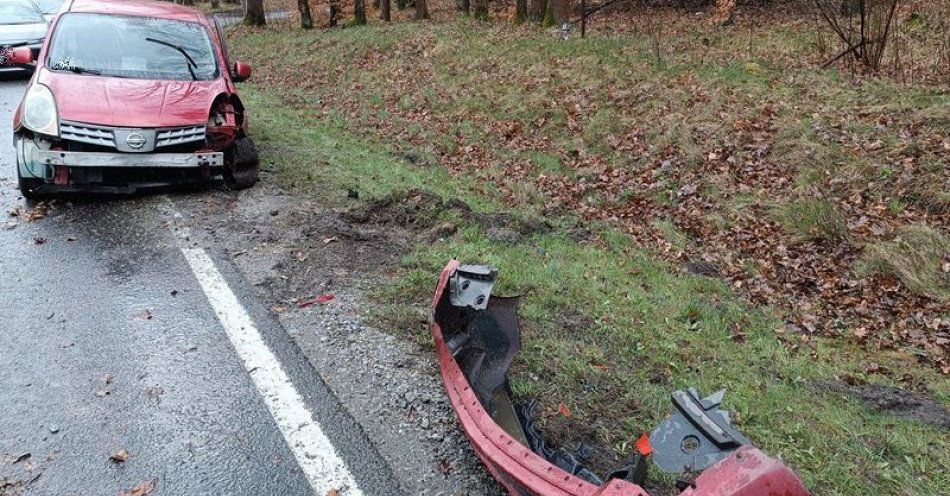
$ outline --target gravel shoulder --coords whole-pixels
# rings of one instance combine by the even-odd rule
[[[461,430],[445,395],[433,351],[422,344],[373,327],[368,321],[369,302],[360,286],[382,275],[408,247],[412,235],[396,226],[377,227],[351,224],[337,211],[325,209],[313,202],[289,194],[267,183],[244,192],[207,192],[196,195],[175,196],[174,200],[187,215],[195,233],[226,252],[261,299],[269,305],[291,337],[371,439],[408,492],[447,495],[504,495],[484,470]],[[333,295],[332,301],[301,306],[307,301],[321,295]]]

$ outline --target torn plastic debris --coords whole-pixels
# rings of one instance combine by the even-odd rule
[[[588,469],[569,451],[549,447],[534,424],[537,404],[515,405],[506,373],[521,347],[518,313],[519,298],[490,296],[498,274],[494,268],[483,266],[461,265],[453,259],[443,270],[434,296],[431,329],[436,345],[447,394],[465,432],[488,471],[514,496],[650,496],[640,485],[644,482],[648,460],[652,460],[659,469],[671,473],[701,472],[682,492],[680,496],[805,496],[809,494],[795,474],[786,466],[752,446],[749,440],[731,426],[728,412],[720,408],[724,395],[723,390],[704,398],[695,389],[673,392],[672,398],[676,411],[649,435],[635,442],[636,450],[628,465],[602,477]]]

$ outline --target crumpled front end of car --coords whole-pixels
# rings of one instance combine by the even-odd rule
[[[212,105],[205,121],[196,115],[192,124],[158,127],[143,127],[97,124],[61,118],[57,107],[58,101],[46,85],[36,81],[27,92],[19,118],[19,126],[15,136],[15,149],[20,176],[38,182],[37,192],[104,192],[127,193],[141,189],[220,180],[225,167],[234,159],[229,155],[235,140],[245,135],[243,108],[237,100],[221,94]]]
[[[211,179],[213,170],[223,168],[225,161],[224,152],[210,150],[205,145],[205,126],[200,126],[166,129],[105,128],[101,126],[60,121],[60,135],[57,140],[42,136],[20,135],[15,144],[22,177],[41,179],[59,191],[79,190],[86,191],[97,189],[119,192],[152,186],[164,186],[201,178]]]
[[[513,496],[650,496],[643,488],[649,463],[668,473],[700,475],[680,483],[681,496],[805,496],[809,494],[793,471],[779,461],[764,454],[730,424],[728,412],[721,408],[724,390],[705,397],[692,389],[672,393],[674,413],[650,434],[637,441],[635,451],[628,464],[609,474],[596,474],[586,467],[569,451],[549,447],[535,426],[533,407],[514,403],[508,379],[508,369],[520,349],[521,337],[518,315],[519,298],[494,297],[490,294],[499,273],[490,267],[463,265],[453,260],[442,271],[433,300],[431,327],[447,394],[464,430],[487,469]]]

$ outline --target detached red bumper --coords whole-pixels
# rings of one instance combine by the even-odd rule
[[[439,309],[444,308],[449,297],[447,288],[460,263],[453,260],[443,269],[433,300],[433,316],[431,329],[436,345],[447,394],[464,430],[487,469],[513,496],[650,496],[641,486],[624,480],[611,479],[599,487],[556,466],[520,442],[500,425],[486,410],[446,342],[442,328],[453,323],[440,322]],[[805,496],[809,494],[795,474],[786,466],[748,444],[740,448],[727,457],[701,473],[693,482],[693,486],[682,492],[680,496]]]

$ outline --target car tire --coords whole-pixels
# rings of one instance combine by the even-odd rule
[[[225,184],[229,189],[240,190],[249,188],[256,184],[259,180],[259,155],[256,147],[252,139],[248,137],[243,137],[235,140],[230,150],[228,164],[225,168],[224,175]]]

